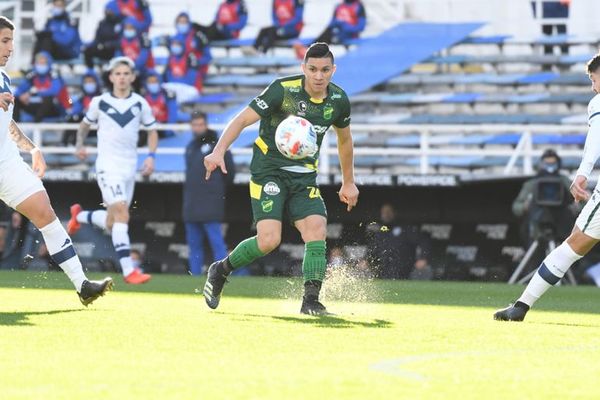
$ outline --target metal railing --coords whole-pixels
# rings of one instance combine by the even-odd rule
[[[366,133],[373,135],[386,135],[390,137],[409,134],[419,134],[419,146],[414,147],[355,145],[354,151],[355,157],[366,156],[401,156],[420,157],[420,162],[416,172],[423,174],[433,173],[434,169],[431,164],[431,157],[440,156],[505,156],[508,160],[503,169],[504,175],[533,173],[534,162],[547,146],[534,146],[532,138],[538,134],[582,134],[586,129],[580,125],[427,125],[356,124],[352,124],[353,134]],[[521,137],[516,146],[506,145],[489,145],[483,148],[473,145],[431,144],[431,138],[438,135],[457,134],[493,134],[496,133],[520,133]],[[73,146],[44,145],[44,132],[57,131],[76,130],[79,125],[71,123],[21,123],[20,126],[46,154],[73,154],[74,150]],[[321,147],[320,172],[330,173],[332,166],[330,156],[337,154],[337,149],[332,141],[325,139]],[[570,145],[560,145],[560,156],[565,157],[580,157],[582,153],[580,146]],[[188,124],[158,124],[157,129],[171,130],[177,132],[186,131],[190,129]],[[159,146],[158,154],[184,154],[185,147],[171,147],[167,148]],[[233,154],[250,154],[252,150],[248,147],[244,148],[234,147],[231,150]],[[210,127],[218,131],[224,129],[225,124],[214,124]],[[522,170],[517,171],[518,159],[522,159]],[[96,149],[91,147],[90,153],[94,153]],[[327,135],[336,135],[333,131]],[[148,150],[140,149],[142,153]]]

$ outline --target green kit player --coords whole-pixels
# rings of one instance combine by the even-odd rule
[[[213,309],[217,308],[226,278],[235,269],[246,265],[276,249],[281,241],[282,221],[286,216],[299,231],[306,246],[302,266],[304,281],[304,295],[300,313],[315,315],[327,315],[327,310],[319,301],[319,295],[326,268],[326,236],[327,212],[316,181],[318,152],[312,157],[299,160],[292,160],[285,157],[277,150],[274,139],[277,125],[290,114],[301,116],[312,123],[318,136],[319,147],[328,128],[333,126],[337,134],[338,150],[343,179],[339,194],[340,201],[346,203],[348,212],[357,204],[359,192],[354,182],[353,147],[350,126],[350,103],[344,91],[330,81],[336,68],[333,55],[326,43],[314,43],[307,51],[301,67],[304,74],[277,79],[271,84],[228,124],[212,153],[205,157],[206,179],[217,167],[227,174],[224,161],[225,152],[245,128],[260,120],[259,135],[254,144],[251,166],[250,196],[257,235],[240,242],[229,256],[212,264],[209,269],[203,292],[208,306]]]

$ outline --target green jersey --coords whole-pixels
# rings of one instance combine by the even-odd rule
[[[319,151],[313,156],[299,160],[291,160],[282,155],[277,149],[275,142],[275,131],[280,122],[290,115],[300,116],[311,122],[317,135],[317,143],[319,149],[326,132],[331,125],[340,128],[346,128],[350,123],[350,104],[347,96],[343,89],[330,82],[327,89],[327,97],[323,99],[312,99],[304,89],[304,75],[294,75],[275,80],[258,96],[248,105],[261,116],[259,135],[253,146],[253,155],[250,169],[253,174],[282,169],[293,172],[307,173],[316,171]]]

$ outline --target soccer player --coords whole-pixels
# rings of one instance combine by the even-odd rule
[[[74,285],[78,293],[80,301],[86,306],[112,288],[113,283],[111,277],[100,281],[91,281],[86,278],[80,261],[75,251],[70,238],[55,214],[46,191],[40,179],[44,175],[46,168],[45,160],[40,150],[23,133],[12,118],[14,98],[10,88],[10,79],[4,71],[0,71],[0,166],[0,199],[8,205],[28,218],[41,232],[49,253],[56,263],[62,268]],[[13,51],[14,24],[6,17],[0,15],[0,67],[5,67]],[[28,166],[20,156],[19,150],[30,153],[32,158],[32,168]]]
[[[533,304],[552,286],[558,283],[568,270],[571,265],[588,253],[600,239],[600,192],[597,186],[592,195],[587,190],[588,180],[595,164],[600,155],[600,52],[587,63],[587,71],[592,84],[592,89],[596,94],[588,104],[588,132],[581,162],[571,186],[570,190],[576,202],[587,201],[576,221],[570,236],[559,246],[552,251],[543,261],[519,299],[508,307],[497,311],[494,315],[494,319],[505,321],[522,321]]]
[[[319,301],[319,295],[326,269],[326,209],[316,182],[318,153],[313,157],[300,160],[287,159],[277,150],[274,139],[276,128],[281,121],[292,114],[304,117],[312,123],[318,136],[319,147],[326,132],[331,125],[336,130],[339,156],[343,178],[338,198],[347,205],[348,212],[357,204],[359,192],[354,182],[353,147],[350,125],[350,105],[346,93],[338,86],[330,82],[336,68],[333,55],[326,43],[314,43],[307,51],[301,66],[303,74],[281,78],[274,81],[227,125],[212,153],[205,157],[206,179],[217,168],[226,173],[224,154],[244,128],[260,120],[259,136],[254,143],[251,167],[250,196],[254,219],[256,223],[257,235],[241,242],[225,259],[215,262],[210,266],[203,292],[207,305],[213,309],[217,308],[226,278],[234,269],[244,266],[276,249],[281,241],[282,221],[285,214],[299,231],[306,246],[302,266],[304,281],[304,294],[300,312],[313,315],[327,315],[327,310]]]
[[[133,61],[126,57],[116,57],[111,60],[108,67],[109,80],[112,85],[112,90],[92,99],[87,112],[79,127],[77,134],[76,154],[82,160],[88,157],[84,142],[92,124],[97,124],[98,146],[96,164],[97,181],[107,210],[84,211],[79,204],[71,205],[71,218],[66,228],[71,235],[78,231],[83,222],[111,231],[113,245],[119,259],[125,282],[131,284],[141,284],[151,279],[151,275],[143,273],[139,268],[134,267],[130,254],[130,240],[128,232],[129,206],[133,197],[137,164],[137,147],[140,125],[148,128],[148,156],[144,161],[142,167],[142,175],[148,176],[154,171],[154,162],[158,141],[158,133],[154,128],[155,120],[148,102],[140,95],[132,91],[132,85],[135,78]]]

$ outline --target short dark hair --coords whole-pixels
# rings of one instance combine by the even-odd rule
[[[13,22],[8,18],[5,16],[0,16],[0,29],[8,28],[12,31],[14,31],[15,27]]]
[[[205,119],[203,120],[207,121],[207,116],[204,112],[196,110],[197,111],[193,111],[191,115],[191,120],[201,119]]]
[[[334,57],[327,43],[323,42],[316,42],[309,46],[305,54],[304,63],[306,63],[309,58],[330,58],[333,65],[334,63]]]
[[[595,55],[592,59],[588,61],[587,66],[587,70],[588,74],[590,74],[596,72],[600,66],[600,51],[599,53]]]

